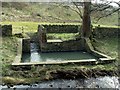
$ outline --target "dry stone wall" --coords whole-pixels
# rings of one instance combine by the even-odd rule
[[[0,25],[2,28],[1,27],[2,32],[2,36],[11,36],[12,34],[12,25],[1,25],[3,26]]]
[[[46,34],[49,33],[74,33],[72,32],[76,33],[79,31],[77,30],[81,28],[77,28],[80,26],[78,25],[55,25],[51,26],[53,25],[49,25],[43,26],[44,25],[39,25],[38,28],[38,36],[40,44],[40,47],[42,52],[53,51],[74,51],[81,50],[85,50],[86,46],[85,48],[85,43],[83,39],[82,41],[82,38],[78,40],[73,40],[58,42],[47,42]],[[93,38],[106,38],[113,37],[117,37],[118,33],[118,28],[102,27],[95,27],[93,31],[92,30],[92,34]]]
[[[118,32],[119,28],[114,28],[110,27],[112,28],[108,27],[95,27],[95,29],[93,29],[92,36],[95,38],[103,38],[116,37],[118,36]]]
[[[77,33],[79,28],[78,29],[79,25],[43,25],[46,29],[47,33]]]

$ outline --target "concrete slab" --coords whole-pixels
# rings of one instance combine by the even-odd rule
[[[83,60],[75,60],[63,61],[59,61],[55,62],[57,61],[45,62],[36,62],[22,63],[12,63],[12,65],[41,65],[48,64],[46,65],[52,64],[50,65],[55,64],[62,64],[75,63],[85,63],[89,64],[90,63],[94,63],[95,65],[96,60],[94,59],[87,59]]]
[[[47,40],[48,44],[50,42],[64,42],[60,39],[55,39],[51,40],[49,39]]]

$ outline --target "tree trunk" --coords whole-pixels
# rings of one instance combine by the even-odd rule
[[[90,1],[88,2],[84,2],[84,10],[83,17],[82,30],[82,36],[85,37],[89,38],[91,33],[91,23],[90,14],[90,10],[91,2]]]

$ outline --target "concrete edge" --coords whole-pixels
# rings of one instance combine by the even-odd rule
[[[14,61],[12,62],[15,63],[20,63],[21,62],[22,54],[22,39],[18,39],[17,42],[18,40],[17,52],[17,56],[16,56]]]
[[[75,60],[63,61],[59,61],[55,62],[57,61],[45,62],[36,62],[22,63],[12,63],[12,65],[41,65],[48,64],[46,65],[53,64],[61,64],[74,63],[94,63],[95,64],[96,63],[96,59],[85,59],[83,60]]]
[[[95,56],[100,58],[98,60],[102,61],[106,61],[110,60],[111,61],[115,61],[117,59],[113,58],[112,58],[109,56],[97,51],[95,51],[91,43],[89,38],[85,38],[85,45],[87,49],[87,52],[89,52],[93,54]]]
[[[99,60],[93,59],[89,59],[79,60],[75,60],[63,61],[59,61],[55,62],[57,61],[45,62],[33,62],[25,63],[21,63],[22,53],[22,39],[19,39],[19,44],[21,45],[18,45],[18,49],[19,48],[17,52],[17,55],[14,62],[12,64],[13,66],[17,66],[18,64],[18,66],[27,65],[45,65],[43,64],[49,65],[62,64],[77,63],[82,63],[86,64],[91,63],[96,64],[100,64],[106,62],[110,62],[108,61],[112,62],[110,61],[115,61],[115,58],[111,58],[111,57],[99,52],[94,50],[90,42],[88,38],[86,40],[85,38],[87,48],[89,53],[91,53],[97,57],[99,56]],[[90,45],[88,44],[90,43]]]

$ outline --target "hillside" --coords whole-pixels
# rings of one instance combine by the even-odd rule
[[[21,2],[4,3],[6,2],[2,3],[2,20],[5,21],[27,21],[44,22],[81,22],[81,20],[78,14],[74,11],[64,5],[61,5],[61,3],[57,4],[59,3],[25,3],[23,2],[19,3]],[[116,12],[114,15],[113,13],[113,15],[106,18],[101,19],[99,23],[98,21],[98,24],[115,25],[118,25],[118,16]],[[92,16],[92,21],[95,22],[94,16],[93,18]]]
[[[56,4],[52,4],[42,3],[44,4],[36,3],[20,3],[16,2],[18,3],[3,3],[2,15],[3,21],[33,21],[46,22],[44,21],[51,22],[67,21],[73,20],[76,21],[74,20],[78,21],[77,20],[79,21],[79,16],[73,11],[69,9],[67,9],[61,6],[59,6]]]

